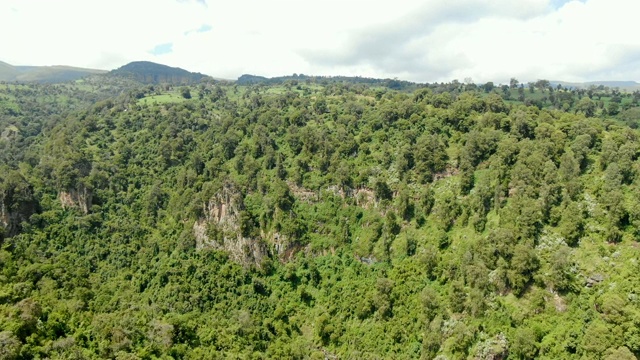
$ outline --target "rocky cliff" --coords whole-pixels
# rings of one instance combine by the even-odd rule
[[[199,219],[194,223],[193,228],[196,239],[196,249],[212,248],[227,252],[232,260],[242,264],[260,266],[264,258],[269,255],[266,245],[262,238],[243,235],[240,227],[241,219],[241,212],[244,208],[242,195],[233,185],[227,184],[203,206],[204,217]]]
[[[207,202],[203,204],[203,216],[196,220],[193,226],[197,250],[211,248],[227,252],[232,260],[245,265],[259,266],[267,256],[285,262],[290,260],[300,251],[310,251],[309,247],[274,229],[268,230],[263,229],[258,232],[247,234],[242,234],[242,227],[244,207],[242,194],[231,184],[227,184]],[[352,197],[356,205],[365,208],[372,208],[376,206],[374,191],[366,188],[344,191],[334,187],[330,187],[326,190],[333,192],[340,197]],[[289,188],[296,201],[317,202],[320,194],[309,189],[302,188],[288,182]]]
[[[77,208],[85,214],[88,214],[90,210],[92,205],[93,195],[91,190],[84,186],[85,185],[80,184],[74,189],[69,189],[66,191],[60,191],[58,198],[63,208]]]

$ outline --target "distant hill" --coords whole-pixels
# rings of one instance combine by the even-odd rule
[[[3,81],[11,81],[15,79],[18,73],[17,69],[13,66],[7,63],[0,61],[0,80]]]
[[[549,83],[554,87],[560,84],[564,87],[581,89],[579,88],[588,88],[592,86],[600,86],[600,85],[611,88],[616,88],[628,90],[636,90],[640,89],[640,83],[633,81],[595,81],[578,83],[578,82],[552,81]]]
[[[173,67],[146,61],[132,62],[110,72],[109,75],[114,76],[126,77],[147,84],[165,83],[176,84],[191,84],[196,83],[210,76],[199,73],[190,72],[181,68]]]
[[[239,85],[249,85],[261,83],[265,83],[270,81],[270,79],[262,76],[253,75],[249,74],[243,74],[237,79],[236,83]]]
[[[370,78],[355,76],[312,76],[301,74],[296,74],[269,78],[261,76],[248,74],[244,74],[235,82],[239,85],[249,85],[262,83],[267,84],[279,84],[288,81],[308,81],[325,84],[332,83],[339,83],[362,84],[385,87],[396,90],[412,90],[418,87],[416,83],[408,81],[393,79],[386,79]]]
[[[90,75],[107,73],[104,70],[90,69],[67,66],[15,66],[4,62],[0,62],[0,81],[14,81],[27,82],[50,83],[73,81]]]

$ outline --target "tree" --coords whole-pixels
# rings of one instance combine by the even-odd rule
[[[377,312],[380,317],[384,319],[392,315],[393,300],[392,296],[392,291],[394,287],[394,282],[387,278],[378,278],[376,281],[376,292],[374,298],[374,304],[377,309]]]
[[[515,295],[520,295],[526,288],[526,287],[533,278],[534,273],[539,267],[539,261],[532,247],[522,244],[517,244],[514,248],[513,253],[513,257],[511,260],[510,269],[507,274],[509,282]]]
[[[528,82],[527,85],[528,88],[531,94],[535,93],[535,83],[532,82]]]
[[[566,151],[562,156],[560,160],[560,165],[558,171],[559,177],[561,182],[564,183],[567,194],[570,198],[574,199],[580,193],[581,189],[581,185],[579,176],[580,172],[580,166],[577,160],[576,160],[572,151]]]
[[[536,336],[534,332],[531,328],[525,327],[520,327],[516,329],[511,342],[510,352],[514,354],[517,358],[522,359],[534,359],[538,353],[538,349],[539,345],[536,340]]]
[[[491,92],[494,88],[495,87],[493,82],[488,82],[483,85],[484,92],[485,91],[487,93]]]
[[[313,106],[315,113],[321,115],[326,113],[329,111],[327,106],[327,102],[325,98],[323,97],[322,97],[317,99]]]
[[[276,206],[283,211],[287,211],[291,210],[294,203],[295,199],[291,193],[290,189],[286,182],[282,181],[283,180],[279,180],[275,182],[272,192],[275,202]]]
[[[574,265],[570,248],[563,246],[553,253],[550,265],[551,265],[551,273],[549,277],[550,285],[552,288],[558,291],[569,291],[573,289],[575,278],[572,268]]]
[[[618,145],[613,139],[609,138],[605,138],[602,142],[599,161],[600,169],[604,170],[608,167],[610,163],[616,162],[618,158]]]
[[[397,222],[397,217],[394,211],[387,211],[386,215],[385,216],[385,222],[384,226],[386,234],[391,237],[392,237],[399,234],[401,230],[401,225]]]
[[[433,320],[438,313],[440,306],[440,302],[439,295],[433,288],[429,286],[425,286],[420,294],[420,301],[423,313],[427,320],[429,321]]]
[[[542,79],[540,79],[536,81],[535,86],[537,87],[544,93],[546,89],[550,87],[550,83],[548,80]]]
[[[415,172],[420,182],[424,184],[432,181],[434,175],[438,172],[443,171],[446,167],[446,163],[448,159],[448,155],[446,151],[447,145],[445,141],[441,136],[434,134],[422,134],[417,140],[415,148],[415,152],[413,157],[415,162]]]
[[[188,87],[185,87],[181,88],[181,96],[186,99],[191,99],[191,93],[189,88]]]
[[[614,116],[618,114],[619,112],[619,104],[615,102],[612,101],[608,103],[607,109],[607,113],[612,116]]]
[[[502,97],[496,94],[489,94],[485,100],[488,110],[498,113],[500,112],[507,113],[508,108],[504,101]],[[503,98],[507,100],[511,97],[508,89],[508,87],[506,92],[509,96]]]
[[[396,203],[396,207],[401,218],[406,221],[410,221],[414,217],[415,213],[415,207],[410,191],[407,187],[403,186],[399,191]]]
[[[375,196],[378,201],[383,200],[392,200],[393,194],[393,193],[387,184],[385,180],[379,180],[375,182],[374,188]]]
[[[583,97],[576,105],[576,112],[580,112],[584,114],[586,117],[590,117],[594,116],[596,108],[596,104],[588,97]]]
[[[514,89],[518,87],[519,82],[516,78],[512,77],[510,80],[509,87],[512,89]]]
[[[562,218],[559,224],[559,229],[561,234],[565,239],[566,243],[570,246],[576,246],[583,233],[584,222],[582,210],[577,202],[569,201],[562,214]]]
[[[598,357],[603,355],[603,353],[613,345],[613,334],[606,324],[600,320],[594,320],[587,328],[583,337],[581,347],[582,353],[588,356]]]
[[[603,360],[635,360],[637,359],[633,353],[625,346],[622,346],[616,349],[609,349],[606,351],[606,355]]]
[[[578,161],[581,170],[586,169],[588,162],[588,155],[593,144],[593,140],[591,135],[587,134],[583,134],[577,136],[571,145],[571,150],[573,151],[576,161]]]
[[[454,193],[450,191],[443,194],[438,201],[436,201],[434,210],[435,216],[439,223],[439,224],[443,229],[448,230],[452,227],[456,218],[460,215],[461,211],[458,201]]]
[[[21,344],[18,338],[10,331],[2,331],[0,334],[0,359],[5,359],[9,360],[14,359],[18,359],[20,351]]]
[[[502,93],[501,97],[505,100],[509,100],[511,98],[511,94],[510,89],[508,85],[502,85],[501,87]]]
[[[467,296],[463,282],[459,280],[455,280],[451,285],[449,289],[448,298],[448,303],[452,311],[458,313],[462,312],[464,309],[464,305],[466,301]]]

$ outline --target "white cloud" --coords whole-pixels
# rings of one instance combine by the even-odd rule
[[[46,65],[60,64],[111,69],[135,60],[149,60],[221,77],[234,78],[244,73],[272,76],[295,73],[395,77],[418,81],[445,81],[470,77],[479,82],[490,81],[505,82],[514,75],[524,82],[541,78],[571,81],[605,79],[640,80],[640,42],[634,32],[635,15],[640,7],[634,0],[591,0],[581,1],[551,0],[453,0],[445,2],[434,0],[367,1],[363,0],[242,0],[238,1],[114,0],[63,0],[57,1],[3,0],[0,6],[0,31],[3,35],[0,59],[13,64]],[[153,55],[149,52],[158,45],[173,43],[171,54]],[[211,31],[197,32],[204,25],[211,26]]]
[[[636,55],[640,49],[640,42],[633,35],[633,3],[625,0],[592,0],[585,3],[575,1],[567,4],[555,12],[528,20],[502,19],[487,18],[461,29],[457,36],[451,38],[451,44],[459,48],[469,49],[464,52],[470,57],[472,65],[466,69],[455,69],[454,74],[460,76],[465,72],[484,81],[491,80],[507,81],[509,76],[516,76],[530,80],[541,78],[583,81],[594,80],[594,76],[607,73],[621,80],[640,79],[640,73],[632,71],[622,74],[616,74],[612,70],[630,60],[629,56]]]

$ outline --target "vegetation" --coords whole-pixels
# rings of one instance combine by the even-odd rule
[[[382,85],[312,78],[244,86],[208,81],[175,89],[171,84],[143,85],[115,77],[97,77],[70,84],[44,85],[0,84],[0,359],[65,359],[340,358],[509,359],[633,358],[640,355],[640,317],[637,239],[640,229],[639,149],[637,94],[606,88],[581,90],[552,87],[547,81],[524,89],[515,79],[508,86],[453,83],[413,85],[401,92]],[[615,116],[608,106],[612,103],[620,105]]]

